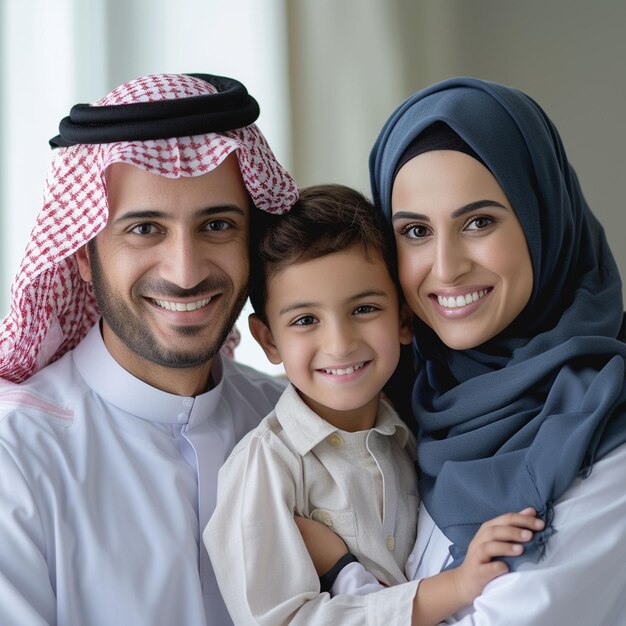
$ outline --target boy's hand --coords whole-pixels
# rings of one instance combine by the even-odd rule
[[[470,543],[465,560],[458,568],[451,571],[455,573],[455,585],[460,596],[467,604],[471,604],[477,596],[481,594],[487,583],[499,576],[508,572],[508,567],[505,562],[491,560],[495,557],[508,556],[518,556],[523,553],[523,543],[529,541],[533,537],[533,532],[543,530],[545,523],[536,517],[536,511],[530,507],[518,513],[508,513],[483,523]]]
[[[330,570],[341,557],[348,552],[347,546],[342,539],[326,526],[319,522],[302,517],[296,516],[295,521],[302,536],[306,547],[319,577]]]

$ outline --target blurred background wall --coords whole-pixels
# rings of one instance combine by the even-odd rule
[[[621,118],[626,106],[626,37],[626,4],[620,0],[421,0],[177,0],[0,0],[0,317],[7,312],[10,285],[42,198],[43,180],[51,156],[46,141],[57,133],[58,122],[76,102],[93,102],[125,80],[156,72],[206,72],[239,78],[260,102],[262,113],[258,123],[280,159],[302,186],[322,182],[343,182],[369,194],[367,158],[374,139],[390,112],[407,96],[430,83],[457,75],[471,75],[519,87],[539,102],[558,127],[589,203],[604,225],[623,275],[626,271],[626,247],[621,242],[626,229],[622,180],[626,174],[626,125]],[[246,333],[237,358],[265,368],[265,359]],[[245,318],[238,326],[247,331]]]

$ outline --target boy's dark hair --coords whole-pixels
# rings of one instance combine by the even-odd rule
[[[299,199],[288,214],[280,216],[269,215],[256,223],[251,235],[251,265],[249,285],[249,296],[256,314],[267,324],[265,309],[267,293],[267,283],[271,276],[292,263],[301,263],[358,246],[367,260],[381,260],[385,262],[393,280],[397,283],[395,244],[389,226],[367,198],[357,191],[345,186],[336,184],[315,185],[301,190]]]

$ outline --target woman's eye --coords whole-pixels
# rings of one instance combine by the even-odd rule
[[[130,229],[132,233],[140,235],[148,235],[153,234],[158,231],[157,227],[154,224],[146,223],[136,225],[134,228]]]
[[[479,216],[471,219],[468,223],[465,230],[480,230],[485,228],[490,225],[494,222],[494,218],[487,216]]]
[[[421,224],[411,224],[406,226],[402,230],[402,235],[410,239],[423,239],[429,235],[430,231],[425,225]]]
[[[305,315],[296,319],[292,324],[292,325],[297,326],[306,326],[314,324],[316,322],[316,318],[314,316],[310,315]]]

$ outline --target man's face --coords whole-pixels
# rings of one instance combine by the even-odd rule
[[[108,349],[121,365],[140,378],[160,388],[168,388],[163,378],[192,376],[196,381],[195,393],[204,390],[213,357],[217,353],[245,303],[248,269],[249,199],[234,155],[230,155],[219,167],[202,176],[171,179],[156,175],[127,164],[115,163],[107,171],[107,192],[109,204],[109,219],[106,227],[88,247],[76,253],[83,279],[92,282],[104,322],[103,336]]]

